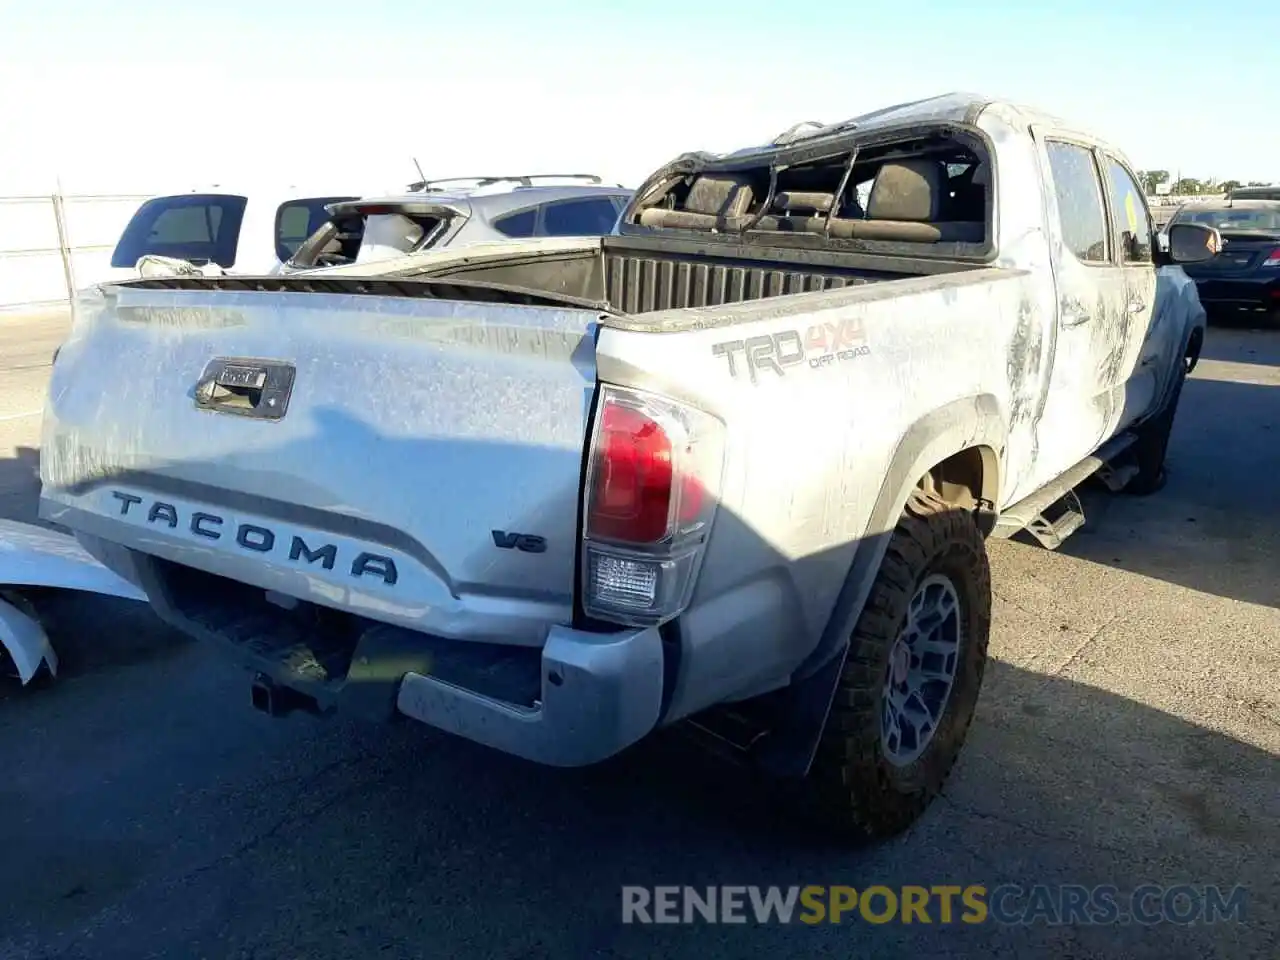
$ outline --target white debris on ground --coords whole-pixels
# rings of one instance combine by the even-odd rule
[[[56,675],[57,657],[32,605],[21,597],[21,588],[60,588],[136,600],[146,599],[141,591],[92,558],[71,535],[29,524],[0,519],[0,645],[16,667],[18,677],[24,685],[30,682],[43,664]]]

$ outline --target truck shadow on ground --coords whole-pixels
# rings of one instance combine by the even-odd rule
[[[5,748],[15,781],[0,797],[4,820],[33,824],[8,843],[0,874],[0,929],[29,932],[28,946],[54,946],[57,936],[92,927],[94,958],[157,956],[330,956],[731,957],[821,954],[895,956],[987,955],[1014,940],[1023,956],[1211,956],[1226,936],[1238,955],[1268,955],[1267,900],[1280,843],[1275,831],[1280,760],[1261,749],[1103,690],[993,662],[969,745],[945,795],[909,835],[876,847],[849,851],[806,828],[748,772],[707,758],[669,733],[599,766],[575,771],[544,769],[408,723],[378,728],[347,722],[267,721],[199,683],[130,703],[128,726],[103,719],[112,693],[86,693],[94,749],[78,749],[74,774],[31,759],[27,749]],[[642,928],[620,924],[622,885],[841,884],[1113,884],[1122,890],[1162,881],[1249,887],[1249,926],[967,928],[890,925],[873,927],[855,920],[839,928],[733,927]],[[109,772],[113,781],[77,798],[73,791]],[[113,832],[121,817],[141,825],[126,838]],[[48,797],[34,791],[56,775],[65,783]],[[27,718],[44,731],[43,710]]]
[[[404,918],[436,938],[451,912],[438,906],[440,882],[451,902],[479,906],[476,926],[469,932],[505,931],[508,943],[533,935],[547,945],[546,956],[625,955],[648,938],[618,925],[621,886],[640,885],[1111,882],[1124,886],[1182,875],[1199,881],[1250,885],[1259,898],[1279,848],[1270,826],[1280,761],[1263,751],[1106,692],[994,663],[978,725],[947,796],[908,837],[862,852],[833,849],[831,840],[804,827],[748,774],[706,759],[669,738],[645,744],[618,760],[584,772],[548,772],[435,736],[426,744],[415,730],[400,734],[353,769],[309,785],[314,820],[296,822],[241,866],[265,897],[272,888],[268,876],[296,872],[323,890],[325,864],[345,863],[374,886],[363,921],[386,938]],[[296,893],[294,903],[307,917],[307,953],[322,952],[333,931],[333,903]],[[700,956],[730,934],[705,929],[671,941],[668,956]],[[780,932],[752,931],[737,938],[757,956],[785,948]],[[873,937],[876,946],[948,940],[902,927]],[[362,809],[359,851],[351,849],[348,818],[355,803]],[[339,805],[325,810],[312,805],[326,795]],[[397,908],[397,882],[412,879]],[[562,931],[554,917],[575,917]]]
[[[1280,848],[1275,832],[1280,764],[1272,753],[1108,691],[993,661],[968,748],[942,800],[905,838],[857,851],[834,846],[752,773],[709,759],[669,730],[596,767],[566,772],[535,766],[407,722],[372,726],[351,722],[272,721],[248,711],[248,680],[200,646],[20,705],[0,702],[0,731],[28,728],[28,736],[0,735],[12,779],[0,796],[0,823],[29,825],[0,862],[0,930],[25,930],[35,947],[92,929],[94,958],[158,955],[447,956],[569,957],[651,955],[655,931],[619,924],[622,884],[759,884],[1112,883],[1122,886],[1179,879],[1266,889]],[[1086,954],[1126,939],[1126,956],[1170,956],[1170,938],[1212,945],[1219,929],[1021,928],[1034,956],[1048,943]],[[751,927],[678,930],[662,938],[664,957],[796,954],[795,930]],[[945,955],[956,945],[954,928],[862,927],[815,932],[826,951]],[[790,588],[783,577],[842,577],[841,552],[788,560],[736,515],[723,510],[715,531],[740,556],[773,557],[781,596]],[[316,424],[406,463],[420,455],[333,411],[322,411]],[[982,928],[965,944],[994,950],[1010,931]],[[1231,935],[1255,945],[1267,934],[1250,927]],[[206,478],[208,465],[182,464],[183,473]],[[1189,387],[1187,405],[1210,399]],[[72,731],[50,733],[57,718]]]
[[[56,678],[43,667],[27,686],[21,686],[16,678],[0,675],[0,699],[28,700],[48,695],[52,687],[88,675],[175,654],[192,642],[188,638],[161,622],[146,603],[71,590],[27,588],[18,591],[34,608],[58,659],[58,670]]]
[[[66,679],[168,653],[184,644],[186,639],[163,624],[145,604],[75,591],[25,588],[20,593],[34,606],[59,658],[59,678]],[[39,492],[39,450],[18,446],[15,457],[0,458],[0,517],[56,529],[57,525],[37,519]],[[27,689],[19,686],[16,680],[0,677],[0,699],[42,695],[53,679],[43,670]]]
[[[1107,493],[1098,485],[1088,484],[1080,490],[1087,523],[1060,548],[1061,553],[1227,598],[1280,608],[1280,578],[1275,575],[1275,558],[1280,555],[1280,496],[1275,489],[1280,472],[1280,386],[1194,378],[1187,381],[1179,407],[1167,459],[1167,483],[1161,491],[1142,498]]]

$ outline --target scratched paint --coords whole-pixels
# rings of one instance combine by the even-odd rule
[[[997,504],[1008,506],[1092,451],[1118,424],[1136,385],[1138,353],[1149,354],[1163,390],[1190,328],[1204,321],[1178,270],[1162,270],[1146,313],[1129,315],[1123,273],[1069,263],[1042,146],[1029,134],[1033,124],[1090,141],[1046,114],[957,94],[870,117],[851,137],[879,135],[892,123],[974,124],[994,147],[994,257],[970,269],[734,303],[629,314],[614,308],[600,321],[594,355],[588,355],[595,315],[574,309],[316,293],[137,291],[121,301],[134,315],[104,309],[79,332],[61,358],[46,423],[46,496],[62,509],[88,511],[98,533],[146,551],[165,534],[112,526],[99,500],[57,486],[80,477],[136,465],[175,480],[232,490],[265,510],[299,507],[406,533],[436,557],[468,604],[422,574],[423,593],[397,601],[403,621],[471,638],[536,643],[571,615],[582,455],[584,377],[683,399],[725,421],[728,439],[721,505],[683,634],[698,649],[733,649],[733,661],[695,664],[711,684],[783,682],[821,636],[860,544],[896,523],[894,509],[926,469],[964,448],[989,448],[1001,465]],[[300,367],[295,405],[281,423],[262,425],[194,413],[186,390],[213,354],[291,358]],[[387,618],[379,597],[337,592],[319,571],[307,580],[272,581],[262,557],[220,558],[217,572]],[[600,241],[574,241],[556,249],[534,242],[466,252],[467,266],[599,250]],[[514,568],[529,558],[485,548],[492,528],[531,530],[548,540],[537,573]],[[170,554],[193,565],[214,562],[206,555],[169,543]],[[418,276],[445,262],[426,254],[414,260]],[[677,694],[691,707],[713,686]],[[691,169],[707,158],[689,154],[681,163]]]

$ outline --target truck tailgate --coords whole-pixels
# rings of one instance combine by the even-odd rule
[[[593,383],[596,311],[572,306],[532,306],[325,292],[154,289],[127,284],[78,305],[76,322],[53,371],[44,427],[42,516],[126,547],[270,590],[453,638],[540,644],[550,623],[569,621],[572,610],[582,452]]]

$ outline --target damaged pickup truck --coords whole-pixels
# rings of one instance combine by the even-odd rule
[[[1069,491],[1091,474],[1139,494],[1159,488],[1174,410],[1203,338],[1204,314],[1177,263],[1210,258],[1220,240],[1212,228],[1179,223],[1159,247],[1141,188],[1120,151],[1048,116],[978,97],[948,94],[724,156],[688,153],[655,173],[633,197],[614,236],[517,242],[290,277],[151,278],[109,285],[76,304],[73,331],[56,361],[44,422],[41,515],[73,529],[88,551],[145,592],[160,616],[193,636],[222,644],[253,671],[252,703],[273,714],[299,709],[407,717],[546,765],[598,762],[675,723],[798,785],[804,808],[850,837],[888,836],[913,824],[942,786],[966,737],[984,673],[992,602],[985,540],[1026,529],[1052,547],[1083,519]]]

